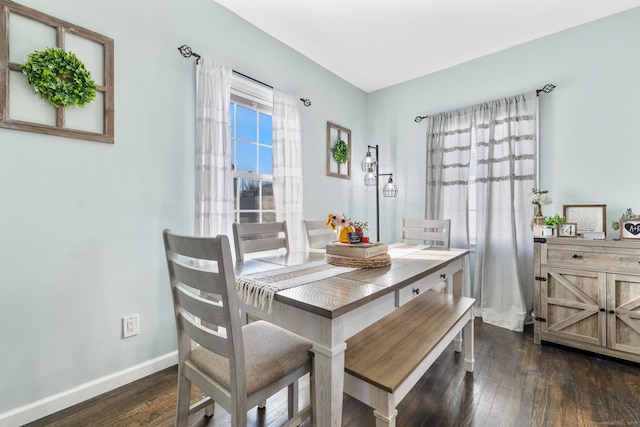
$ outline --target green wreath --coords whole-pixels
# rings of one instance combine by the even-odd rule
[[[40,96],[48,101],[55,107],[62,106],[66,107],[75,106],[81,107],[94,100],[96,93],[96,85],[92,78],[90,73],[76,55],[61,48],[46,47],[44,51],[35,51],[28,55],[29,60],[21,67],[23,73],[27,78],[29,83]]]
[[[333,157],[338,163],[343,164],[347,162],[349,158],[349,154],[350,154],[348,145],[345,141],[338,139],[336,142],[333,152]]]

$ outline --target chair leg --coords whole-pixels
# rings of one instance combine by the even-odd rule
[[[177,398],[176,419],[175,423],[176,427],[186,427],[188,423],[189,410],[190,402],[191,382],[185,378],[179,375],[178,378],[178,394]]]
[[[298,411],[299,406],[298,404],[299,394],[299,390],[298,379],[297,379],[288,386],[288,418],[291,419]]]

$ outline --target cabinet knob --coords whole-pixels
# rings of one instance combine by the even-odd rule
[[[440,274],[440,278],[442,279],[446,279],[446,274],[442,273],[444,274]]]
[[[420,291],[418,288],[414,288],[412,292],[416,295],[419,295]]]
[[[615,311],[613,310],[609,310],[608,313],[611,314],[615,314]]]
[[[600,313],[601,312],[605,312],[606,311],[605,308],[601,308],[603,307],[599,308]]]
[[[573,254],[572,257],[572,258],[577,259],[582,258],[582,256],[577,254]]]

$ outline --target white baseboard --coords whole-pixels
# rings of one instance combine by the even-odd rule
[[[16,408],[0,414],[0,427],[16,427],[36,420],[87,400],[177,364],[178,358],[176,351],[162,356],[113,374],[94,380],[71,389]]]

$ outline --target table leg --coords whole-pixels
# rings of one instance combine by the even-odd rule
[[[463,329],[464,339],[465,368],[467,372],[473,372],[474,366],[474,322],[473,313],[471,312],[470,318],[468,322]]]
[[[315,397],[313,412],[315,419],[315,427],[340,427],[342,418],[342,410],[344,383],[344,355],[347,345],[343,343],[331,349],[315,343],[313,347],[314,355]]]

